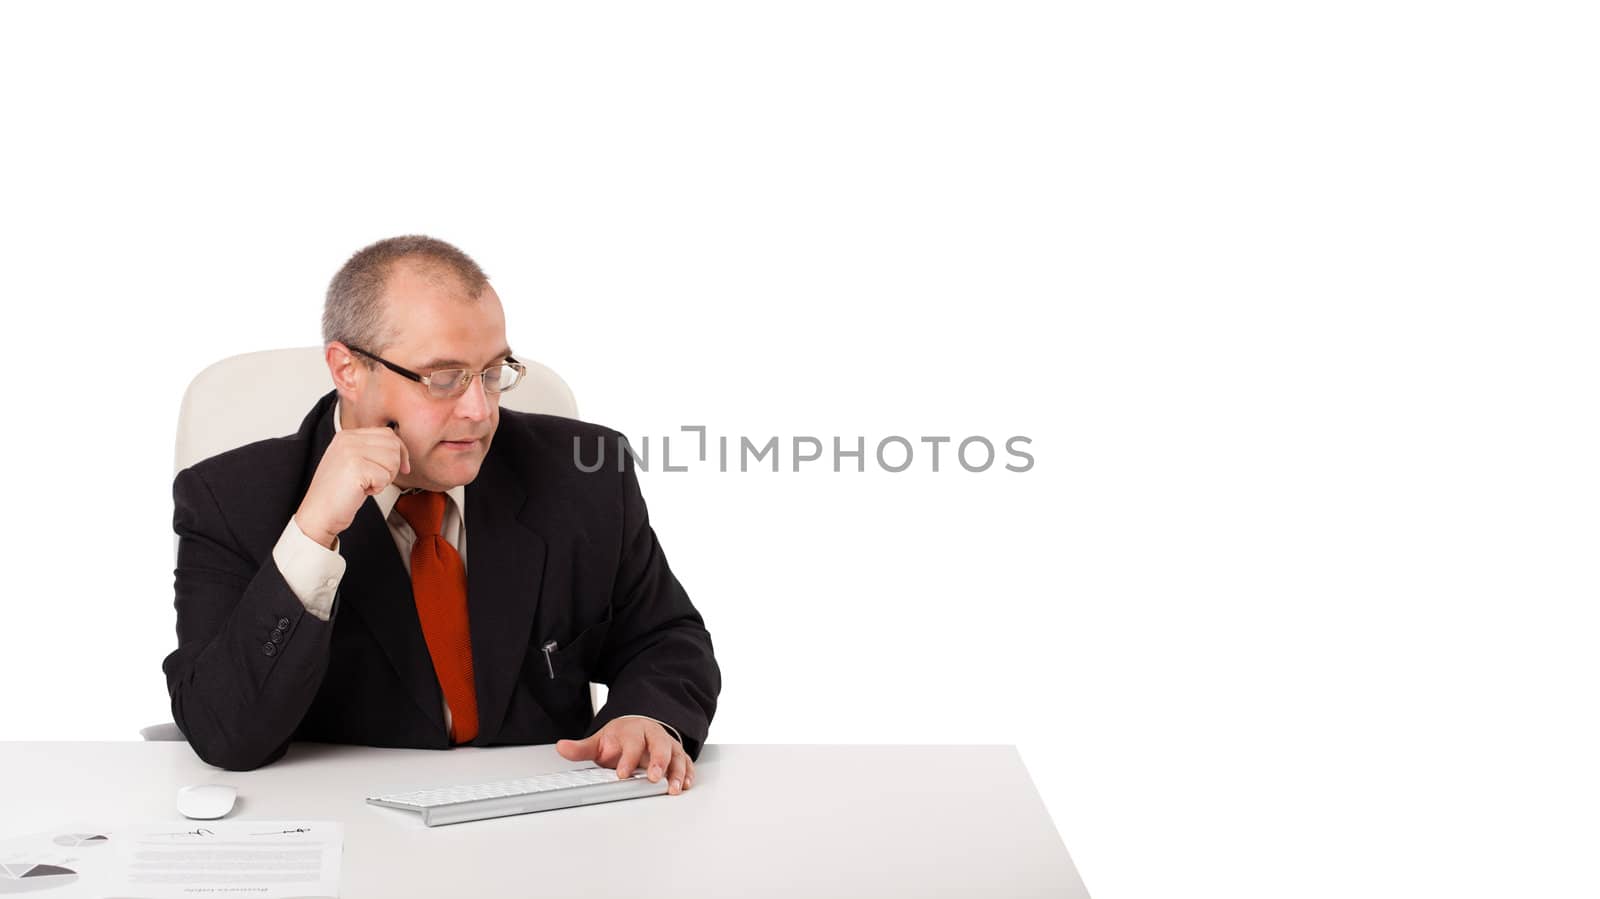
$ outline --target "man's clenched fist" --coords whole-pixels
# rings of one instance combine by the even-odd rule
[[[342,429],[336,434],[316,469],[311,484],[294,517],[297,525],[304,534],[327,548],[332,549],[339,534],[349,528],[363,501],[385,489],[400,474],[410,472],[409,453],[395,430],[385,427]]]

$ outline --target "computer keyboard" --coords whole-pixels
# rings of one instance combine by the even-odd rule
[[[517,779],[389,794],[366,798],[369,804],[420,812],[425,825],[432,826],[665,794],[670,783],[665,776],[657,783],[649,782],[645,769],[636,770],[630,778],[618,780],[616,770],[593,766]]]

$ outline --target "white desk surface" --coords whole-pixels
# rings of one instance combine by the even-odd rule
[[[429,828],[413,813],[367,805],[364,797],[382,792],[496,780],[576,767],[547,746],[438,751],[296,744],[285,758],[256,772],[231,772],[209,767],[182,742],[0,742],[0,838],[61,825],[90,825],[112,830],[140,822],[181,821],[173,805],[178,786],[213,781],[235,785],[241,797],[229,819],[340,820],[346,828],[341,887],[344,899],[415,897],[749,897],[753,896],[1086,897],[1087,893],[1014,746],[954,746],[708,745],[696,765],[695,786],[686,793]]]

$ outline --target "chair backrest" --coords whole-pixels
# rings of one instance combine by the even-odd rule
[[[194,378],[183,396],[177,428],[174,472],[217,454],[257,440],[294,433],[314,402],[333,387],[321,346],[261,351],[226,358],[206,368]],[[565,381],[547,366],[518,357],[528,366],[527,380],[499,398],[503,408],[577,418],[575,397]]]

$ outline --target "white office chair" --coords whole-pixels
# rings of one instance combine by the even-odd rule
[[[257,440],[294,433],[311,406],[333,387],[321,346],[255,352],[226,358],[204,369],[189,385],[181,404],[177,429],[174,473],[212,456]],[[567,383],[549,367],[519,356],[528,369],[525,381],[499,397],[502,408],[577,418],[575,398]],[[177,726],[170,722],[143,728],[140,733],[145,740],[184,740]],[[591,685],[591,705],[597,709],[601,700],[596,685]]]

